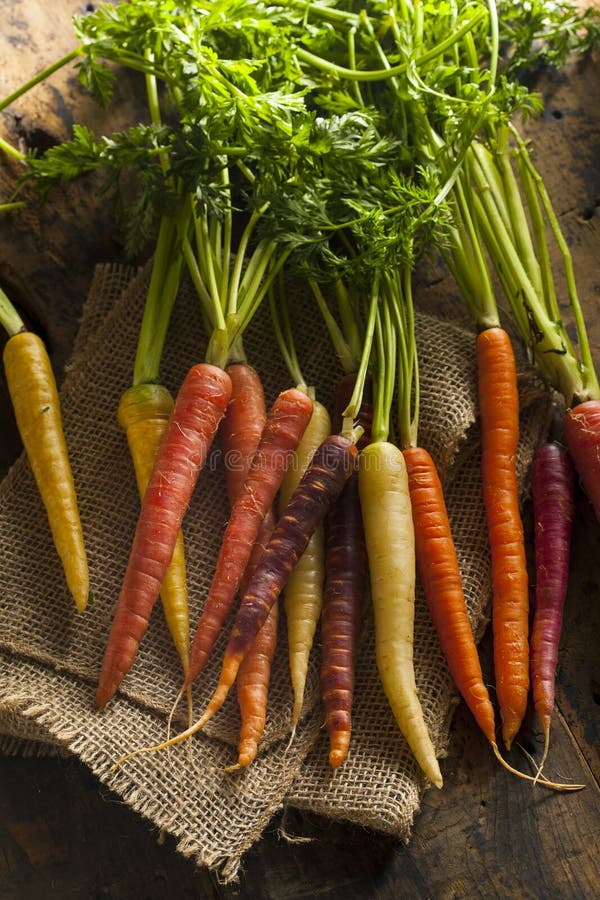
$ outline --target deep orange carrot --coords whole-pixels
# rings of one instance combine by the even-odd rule
[[[478,382],[482,448],[481,471],[491,553],[493,600],[492,613],[496,690],[503,724],[502,735],[508,749],[519,729],[526,710],[529,686],[528,618],[529,611],[528,582],[522,525],[519,507],[516,472],[516,457],[519,429],[519,404],[515,361],[509,336],[501,327],[492,327],[481,332],[477,339]]]
[[[186,683],[190,684],[204,667],[233,604],[262,523],[273,502],[294,450],[299,442],[312,414],[312,402],[306,394],[294,388],[281,393],[270,410],[261,438],[242,489],[234,504],[229,522],[225,530],[213,578],[192,646],[190,665]]]
[[[490,744],[495,744],[494,710],[484,683],[477,649],[467,611],[459,566],[440,480],[434,463],[429,453],[419,446],[403,449],[407,469],[414,527],[417,569],[433,622],[453,680]]]
[[[275,601],[264,624],[256,636],[250,649],[240,665],[237,681],[237,695],[241,716],[240,736],[238,746],[238,760],[236,765],[229,767],[228,772],[250,765],[256,757],[259,743],[265,728],[268,694],[272,665],[277,643],[279,611],[279,601]]]
[[[96,705],[101,708],[111,699],[125,675],[131,668],[140,642],[146,630],[152,608],[159,595],[161,584],[172,555],[179,531],[197,479],[226,408],[231,392],[231,381],[224,370],[209,364],[198,364],[189,371],[182,385],[159,450],[153,472],[144,495],[130,556],[105,652],[96,695]]]

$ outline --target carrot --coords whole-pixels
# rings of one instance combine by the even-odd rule
[[[534,705],[544,733],[544,749],[538,772],[542,769],[548,753],[550,725],[555,693],[555,679],[559,642],[568,577],[571,531],[574,509],[574,480],[571,462],[566,451],[555,443],[547,443],[535,452],[532,467],[532,493],[535,528],[535,602],[531,641],[531,674]]]
[[[436,787],[442,787],[442,777],[417,694],[413,664],[413,634],[415,578],[415,541],[406,465],[401,451],[388,441],[377,441],[364,448],[359,457],[359,487],[369,565],[376,637],[376,658],[382,684],[396,721],[421,769]]]
[[[225,620],[230,612],[262,522],[273,501],[291,457],[310,419],[313,406],[312,401],[302,392],[294,388],[281,393],[271,408],[264,430],[242,490],[235,501],[229,522],[225,530],[210,589],[196,631],[192,646],[190,667],[186,681],[187,685],[195,679],[206,663]]]
[[[241,493],[254,455],[258,446],[266,421],[265,399],[261,382],[257,372],[250,366],[244,363],[236,363],[227,366],[226,370],[231,380],[232,388],[230,400],[220,429],[221,445],[223,454],[229,503],[232,507]]]
[[[203,727],[222,706],[237,676],[241,663],[266,620],[272,607],[284,588],[290,573],[305,550],[312,533],[334,503],[355,466],[357,451],[354,444],[341,436],[328,436],[318,449],[279,521],[243,596],[225,652],[218,684],[202,716],[193,725],[172,738],[156,746],[141,748],[120,759],[116,765],[140,753],[151,752],[172,746],[190,737]]]
[[[279,611],[279,602],[275,601],[264,624],[259,631],[240,666],[237,682],[237,694],[241,715],[241,724],[237,764],[228,767],[227,771],[235,771],[251,764],[256,757],[258,750],[258,745],[264,731],[271,669],[277,642]]]
[[[221,428],[221,444],[224,455],[228,496],[232,507],[241,492],[266,421],[266,411],[262,385],[256,371],[246,363],[235,363],[226,368],[232,382],[232,394]],[[241,716],[241,723],[237,764],[226,769],[232,771],[249,765],[256,756],[260,739],[264,730],[271,668],[276,648],[278,627],[278,605],[275,604],[267,621],[259,633],[241,667],[237,687],[237,693]],[[257,564],[275,525],[273,509],[269,508],[261,526],[240,584],[240,590],[243,591]]]
[[[569,409],[564,419],[564,432],[569,452],[577,471],[586,494],[592,504],[596,517],[600,522],[600,400],[592,399],[581,403]]]
[[[230,397],[231,381],[225,371],[210,364],[202,363],[191,367],[180,389],[145,493],[129,559],[106,648],[96,694],[96,705],[101,708],[110,700],[133,663],[140,641],[145,633],[152,608],[157,599],[198,474],[203,465]]]
[[[429,453],[421,447],[408,447],[403,450],[407,471],[414,528],[417,569],[433,622],[453,680],[475,718],[477,723],[490,743],[496,745],[494,711],[483,677],[477,649],[467,611],[459,566],[441,485],[435,465]]]
[[[117,418],[121,428],[125,431],[137,481],[139,493],[142,499],[149,482],[160,443],[166,429],[168,420],[173,408],[173,399],[166,387],[156,384],[139,384],[131,387],[122,395],[117,412]],[[180,530],[177,538],[172,557],[163,579],[160,592],[165,618],[176,649],[180,657],[184,674],[189,668],[189,630],[188,597],[183,536]]]
[[[358,484],[357,470],[350,477],[328,517],[328,530],[326,564],[326,577],[321,624],[322,648],[320,674],[322,700],[330,746],[329,763],[335,770],[347,757],[352,727],[351,714],[354,690],[357,644],[367,579],[367,560]],[[370,377],[365,385],[357,423],[364,431],[356,445],[359,450],[370,441],[372,410],[372,383]],[[334,407],[334,428],[341,428],[344,409],[350,400],[356,378],[356,373],[349,373],[338,382]]]
[[[289,667],[294,699],[292,714],[292,728],[296,727],[301,715],[310,655],[322,607],[325,564],[324,530],[322,522],[314,531],[303,554],[290,574],[285,587],[285,605],[289,651]],[[310,463],[315,452],[322,442],[331,432],[331,423],[329,413],[321,403],[314,401],[312,417],[295,454],[294,462],[288,469],[282,483],[279,498],[279,509],[282,514]]]
[[[526,710],[529,687],[528,616],[529,611],[528,582],[522,523],[519,508],[515,463],[519,430],[519,404],[514,357],[509,336],[501,327],[491,327],[479,333],[477,341],[478,382],[482,449],[481,464],[484,502],[486,510],[491,554],[493,597],[492,615],[496,688],[502,721],[502,735],[508,749],[519,729]]]
[[[14,410],[17,426],[42,500],[45,507],[53,540],[62,565],[66,581],[78,611],[84,611],[89,595],[89,577],[87,560],[74,482],[63,428],[59,397],[51,364],[43,341],[33,332],[23,330],[11,335],[4,348],[3,357],[7,384]]]

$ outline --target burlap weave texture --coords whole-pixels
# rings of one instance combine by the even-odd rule
[[[235,696],[190,744],[135,758],[113,774],[110,767],[124,752],[163,740],[166,716],[180,685],[180,667],[158,605],[135,664],[114,701],[101,714],[93,709],[94,687],[140,504],[125,440],[114,417],[119,396],[129,384],[149,272],[100,265],[96,272],[62,394],[65,423],[88,548],[94,599],[85,613],[78,616],[68,596],[27,460],[20,458],[0,487],[0,531],[2,570],[0,585],[0,727],[8,750],[19,737],[54,744],[76,754],[130,805],[179,838],[179,850],[218,870],[224,879],[235,878],[242,855],[260,835],[275,811],[288,804],[408,838],[425,784],[391,716],[375,670],[371,613],[367,604],[361,641],[350,757],[334,778],[329,770],[318,695],[318,646],[314,652],[307,688],[305,715],[293,741],[288,741],[292,699],[287,664],[284,616],[272,680],[267,727],[259,758],[247,771],[232,775],[223,771],[235,758],[239,717]],[[489,602],[490,575],[480,483],[473,332],[421,314],[417,323],[422,382],[420,442],[430,450],[442,473],[473,628],[480,632]],[[221,457],[217,444],[200,479],[184,523],[193,628],[210,581],[227,510]],[[415,655],[417,685],[436,750],[444,754],[455,694],[421,593],[416,604]],[[306,293],[296,288],[292,305],[299,355],[308,381],[316,386],[319,399],[330,405],[339,370],[317,311]],[[174,393],[190,365],[202,359],[206,342],[194,293],[186,285],[177,301],[162,368],[163,381]],[[520,383],[522,437],[518,456],[522,492],[532,454],[548,426],[549,400],[529,371],[523,370]],[[261,375],[269,403],[290,380],[278,355],[266,309],[254,322],[245,342],[248,356]],[[211,693],[219,670],[224,638],[194,690],[194,707],[200,712]]]

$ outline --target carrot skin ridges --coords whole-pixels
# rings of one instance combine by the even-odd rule
[[[516,471],[516,458],[519,430],[519,403],[515,360],[509,336],[502,328],[488,328],[479,334],[477,340],[478,381],[482,450],[481,464],[483,495],[487,518],[492,570],[492,616],[496,689],[502,721],[502,737],[508,749],[519,729],[526,711],[529,687],[529,657],[528,634],[529,606],[527,569],[522,525],[519,507]]]
[[[18,332],[7,340],[3,354],[6,378],[18,428],[42,501],[45,507],[54,544],[62,565],[66,582],[78,611],[85,610],[89,593],[89,577],[87,560],[74,482],[63,429],[59,395],[51,364],[43,341],[33,331]]]
[[[574,510],[574,480],[572,464],[567,452],[556,444],[550,443],[542,446],[535,452],[532,467],[532,491],[535,537],[535,585],[534,614],[531,639],[531,665],[532,691],[535,708],[545,733],[549,730],[555,694],[555,678],[564,605],[567,589],[572,525]]]
[[[600,400],[589,400],[579,404],[568,411],[564,419],[564,432],[569,453],[587,497],[591,501],[596,517],[600,522]]]
[[[481,729],[490,743],[495,741],[494,709],[484,682],[479,658],[467,610],[457,556],[441,484],[435,465],[429,453],[422,447],[411,447],[403,450],[408,476],[415,535],[415,546],[417,569],[431,616],[450,672],[456,685]]]
[[[358,471],[354,471],[327,518],[328,529],[326,559],[326,577],[321,624],[321,640],[322,646],[320,676],[325,723],[330,745],[329,762],[332,768],[337,768],[346,760],[351,737],[357,646],[366,588],[368,567],[358,483]],[[333,421],[335,430],[341,430],[343,412],[350,400],[355,383],[356,373],[349,373],[338,382],[334,404]],[[367,376],[358,421],[364,432],[356,444],[359,451],[370,442],[372,415],[372,379]]]
[[[232,607],[263,520],[274,500],[287,467],[311,417],[313,404],[306,394],[296,389],[290,389],[280,394],[271,408],[258,446],[242,489],[235,502],[223,538],[212,581],[202,614],[199,619],[192,646],[190,665],[186,683],[191,683],[205,666],[223,625]]]
[[[101,708],[110,700],[133,663],[140,642],[146,630],[152,608],[158,597],[164,576],[171,559],[179,531],[199,474],[225,411],[231,392],[231,381],[225,371],[213,365],[201,363],[190,369],[179,391],[143,500],[128,563],[104,655],[96,696],[96,705]]]
[[[359,488],[369,566],[375,628],[376,660],[383,688],[398,726],[419,766],[432,783],[442,787],[442,777],[417,692],[413,659],[414,635],[414,610],[416,571],[414,530],[406,464],[402,452],[390,442],[381,441],[371,444],[362,451],[359,458]]]
[[[240,664],[286,583],[290,573],[305,550],[311,535],[332,506],[354,468],[357,450],[351,442],[339,435],[327,437],[318,449],[279,521],[242,599],[225,652],[219,683],[201,719],[203,724],[219,709],[236,677]]]
[[[127,438],[140,498],[144,495],[151,476],[159,446],[165,432],[174,404],[173,398],[166,387],[156,384],[138,384],[127,389],[121,397],[117,411],[117,419]],[[189,622],[188,599],[183,533],[179,531],[172,557],[162,582],[160,593],[165,619],[185,673],[189,666]]]

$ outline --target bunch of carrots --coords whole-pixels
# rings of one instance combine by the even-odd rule
[[[131,382],[118,403],[118,420],[127,435],[140,492],[140,513],[101,668],[95,705],[105,707],[131,669],[159,594],[183,667],[180,697],[188,693],[190,724],[154,750],[191,738],[218,712],[236,681],[242,721],[236,769],[255,759],[265,722],[281,595],[285,602],[293,695],[292,729],[302,716],[308,662],[320,624],[322,701],[332,769],[342,765],[351,747],[352,709],[358,641],[368,578],[375,626],[377,666],[394,717],[425,777],[441,788],[442,777],[416,688],[413,655],[414,593],[419,577],[451,675],[500,763],[518,775],[561,790],[542,773],[548,750],[560,621],[565,598],[574,480],[570,460],[555,442],[539,449],[531,472],[537,544],[534,630],[529,638],[528,581],[515,471],[519,424],[516,363],[492,284],[495,271],[539,374],[565,403],[564,434],[572,460],[599,517],[600,396],[567,247],[547,193],[513,122],[515,110],[535,108],[536,102],[511,75],[524,46],[515,48],[500,78],[505,31],[495,3],[456,3],[438,10],[402,2],[359,10],[342,0],[287,4],[217,0],[191,7],[131,0],[75,21],[80,47],[2,102],[0,110],[61,65],[77,61],[84,83],[105,103],[110,100],[110,76],[101,59],[133,68],[144,75],[149,122],[100,140],[83,128],[39,159],[24,157],[3,141],[2,150],[23,159],[26,180],[47,190],[54,182],[100,168],[114,186],[124,170],[136,172],[141,186],[128,233],[133,248],[155,228],[153,267]],[[419,445],[420,390],[411,280],[417,263],[435,248],[441,251],[477,326],[483,496],[489,527],[496,685],[504,745],[509,749],[523,722],[532,677],[534,701],[545,735],[544,754],[534,777],[515,772],[498,750],[494,708],[486,688],[468,615],[440,478],[428,450]],[[0,292],[0,320],[10,335],[3,358],[18,423],[77,609],[84,610],[89,589],[82,535],[52,373],[40,342],[29,333],[6,295]],[[218,433],[224,450],[231,512],[201,615],[190,640],[182,528],[197,479]],[[307,280],[343,371],[332,417],[303,378],[282,274]],[[184,271],[197,292],[208,350],[187,375],[174,401],[161,383],[159,360]],[[267,411],[261,382],[246,355],[242,337],[265,302],[291,380]],[[233,619],[216,689],[198,720],[192,723],[191,692],[231,614]],[[548,232],[561,249],[579,353],[568,337],[549,262]],[[548,15],[572,15],[569,3]],[[594,20],[580,18],[592,36]]]

